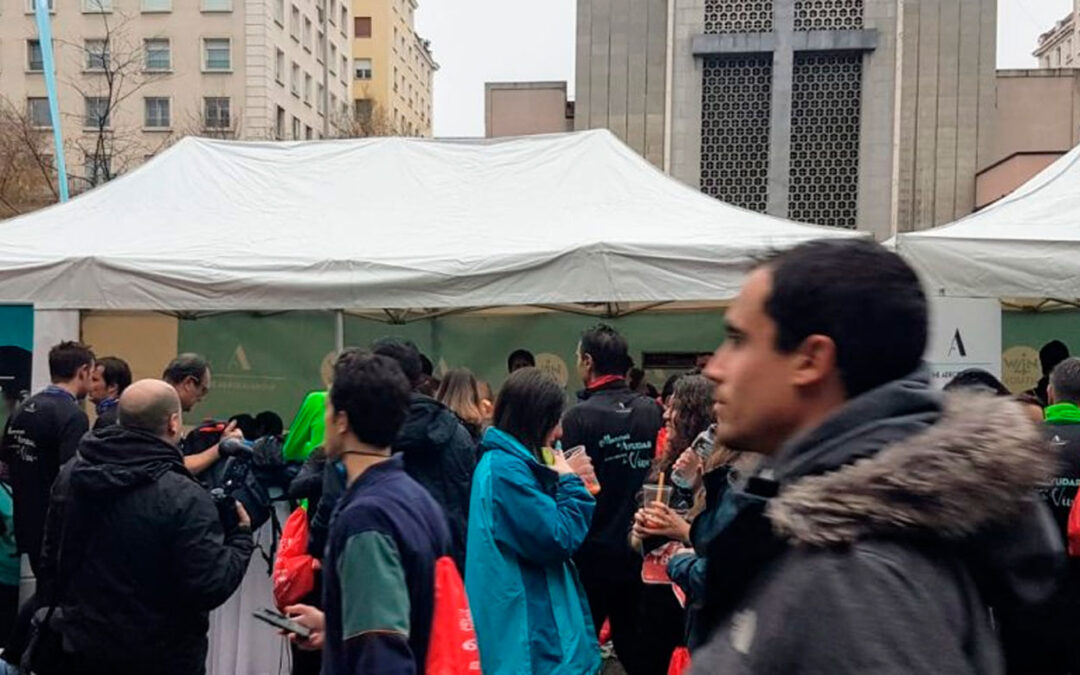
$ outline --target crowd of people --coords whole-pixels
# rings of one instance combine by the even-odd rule
[[[613,657],[629,675],[676,673],[1080,673],[1080,652],[1070,635],[1080,608],[1080,516],[1070,517],[1080,478],[1080,362],[1056,345],[1044,352],[1045,382],[1018,398],[984,371],[962,373],[941,393],[922,361],[928,337],[927,299],[913,270],[896,255],[871,242],[822,240],[794,247],[756,265],[724,317],[725,338],[711,357],[654,390],[634,367],[627,339],[606,324],[587,329],[577,343],[577,370],[584,388],[568,407],[565,389],[520,349],[507,359],[508,376],[497,392],[463,368],[437,375],[413,342],[391,337],[338,355],[329,391],[309,394],[283,440],[280,419],[239,417],[222,423],[210,445],[182,440],[183,416],[211,391],[210,365],[198,355],[180,355],[160,378],[136,381],[120,358],[98,358],[80,343],[60,343],[48,356],[53,383],[12,410],[0,446],[14,517],[4,530],[37,576],[37,593],[14,612],[10,560],[0,559],[0,602],[7,600],[5,664],[39,673],[201,673],[206,659],[208,615],[239,587],[253,550],[251,517],[240,501],[218,499],[199,482],[236,451],[231,440],[276,437],[282,458],[299,466],[286,494],[306,506],[309,554],[319,561],[318,583],[302,600],[284,608],[295,673],[424,673],[430,659],[439,562],[449,559],[464,582],[483,673],[595,674]],[[89,396],[97,412],[93,430],[79,402]]]

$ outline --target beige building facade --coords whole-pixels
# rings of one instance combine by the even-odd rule
[[[566,132],[574,130],[574,103],[567,100],[567,82],[490,82],[485,84],[485,136],[489,138]]]
[[[432,54],[430,43],[419,36],[415,29],[415,12],[418,7],[416,0],[352,0],[352,46],[353,66],[352,97],[355,114],[362,123],[367,123],[372,133],[431,137],[433,128],[433,82],[438,66]]]
[[[260,0],[53,0],[52,21],[60,113],[65,141],[65,155],[72,188],[76,191],[130,170],[186,134],[243,139],[315,139],[336,133],[336,120],[349,112],[351,74],[349,56],[350,7],[336,0]],[[46,136],[50,125],[42,63],[31,0],[7,0],[0,16],[0,94]]]
[[[1080,14],[1080,0],[1074,0],[1074,6],[1072,11],[1056,23],[1051,29],[1039,36],[1038,43],[1033,55],[1038,59],[1039,68],[1063,68],[1080,66],[1080,23],[1077,18]]]
[[[1002,70],[997,73],[997,96],[995,114],[995,132],[990,140],[986,160],[977,177],[976,208],[983,208],[1011,192],[1080,143],[1080,69],[1072,68],[1059,69],[1042,68],[1027,70]]]

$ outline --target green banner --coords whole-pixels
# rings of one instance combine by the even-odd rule
[[[222,419],[241,413],[256,414],[267,409],[278,413],[288,425],[307,392],[325,387],[324,374],[328,375],[334,347],[334,315],[330,312],[290,312],[270,315],[233,313],[192,320],[182,320],[179,325],[179,352],[196,352],[210,360],[212,372],[212,387],[209,396],[189,414],[188,423],[207,418]]]
[[[192,320],[181,320],[179,326],[179,352],[199,352],[210,360],[213,380],[210,394],[189,416],[188,423],[208,418],[223,419],[242,412],[254,414],[268,409],[278,413],[288,425],[307,392],[327,386],[334,346],[334,315],[330,312],[290,312],[268,315],[233,313]],[[576,371],[575,350],[582,331],[601,321],[590,317],[561,313],[493,317],[457,316],[425,320],[398,325],[350,316],[345,321],[345,345],[366,347],[382,336],[400,336],[410,339],[434,362],[438,374],[455,367],[466,367],[497,389],[507,377],[506,360],[511,351],[522,347],[536,354],[539,365],[565,384],[569,395],[582,387]],[[700,354],[713,352],[723,338],[722,312],[642,314],[604,321],[623,333],[630,342],[632,356],[640,367],[648,354],[662,353]],[[647,371],[647,380],[659,388],[671,370],[658,368]]]
[[[1004,383],[1014,392],[1021,392],[1033,388],[1042,375],[1038,354],[1039,349],[1048,342],[1056,339],[1066,343],[1072,355],[1080,355],[1080,310],[1042,312],[1002,312],[1002,370]]]

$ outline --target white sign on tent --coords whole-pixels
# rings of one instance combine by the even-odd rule
[[[940,388],[961,371],[971,368],[981,368],[1001,379],[1001,308],[997,299],[931,297],[930,302],[930,334],[925,358],[929,365],[934,385]]]

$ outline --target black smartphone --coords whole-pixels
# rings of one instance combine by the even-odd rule
[[[270,625],[290,633],[293,633],[306,640],[311,637],[311,630],[280,613],[270,609],[262,608],[253,612],[253,617]]]

